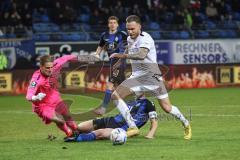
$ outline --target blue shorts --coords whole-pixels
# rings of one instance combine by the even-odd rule
[[[94,119],[93,121],[93,125],[95,130],[99,129],[108,128],[121,128],[125,130],[127,130],[128,126],[126,123],[119,123],[115,121],[114,117],[104,117],[106,118]]]

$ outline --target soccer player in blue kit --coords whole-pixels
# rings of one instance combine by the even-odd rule
[[[128,125],[121,114],[118,114],[112,117],[108,117],[97,119],[87,121],[83,122],[78,125],[78,129],[81,134],[77,135],[76,137],[72,137],[65,139],[65,142],[75,142],[92,141],[100,139],[109,139],[110,137],[111,131],[115,128],[121,128],[125,130],[126,131],[127,130],[129,126]],[[130,111],[130,113],[134,119],[137,127],[140,128],[144,126],[147,122],[149,119],[151,123],[150,128],[146,136],[145,137],[149,139],[153,138],[158,126],[157,114],[154,103],[148,100],[145,96],[143,92],[138,92],[136,100],[128,102],[128,107]]]
[[[118,18],[115,16],[110,16],[108,19],[108,31],[102,33],[101,36],[96,52],[96,56],[99,56],[102,51],[106,51],[107,52],[109,57],[110,57],[112,53],[123,53],[127,44],[127,33],[123,31],[118,30],[118,26],[119,26],[118,22]],[[110,59],[110,73],[109,82],[107,83],[107,87],[103,101],[100,107],[98,107],[95,111],[96,114],[102,115],[104,114],[109,103],[111,99],[111,94],[115,87],[125,80],[125,72],[124,74],[125,66],[125,60],[116,58],[112,58],[114,59]]]

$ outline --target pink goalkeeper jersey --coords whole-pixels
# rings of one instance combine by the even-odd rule
[[[58,84],[57,79],[60,73],[60,71],[63,65],[67,62],[73,60],[77,60],[77,57],[73,55],[66,55],[57,59],[52,63],[54,64],[53,66],[52,75],[49,77],[45,76],[42,74],[41,74],[40,70],[35,71],[33,75],[29,86],[27,92],[26,99],[30,101],[31,101],[33,95],[36,95],[41,92],[46,94],[46,98],[45,96],[42,101],[38,101],[32,102],[32,105],[35,106],[42,107],[40,106],[45,106],[54,107],[62,100],[58,91]]]

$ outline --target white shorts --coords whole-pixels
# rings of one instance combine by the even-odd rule
[[[143,91],[149,93],[153,96],[157,97],[159,99],[163,99],[168,97],[168,94],[162,78],[161,75],[149,72],[149,73],[141,75],[132,75],[127,79],[120,84],[122,86],[127,88],[136,93],[137,92]]]

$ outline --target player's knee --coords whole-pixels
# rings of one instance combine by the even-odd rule
[[[94,133],[96,137],[96,139],[103,139],[104,137],[104,129],[99,129],[95,131],[94,132]]]
[[[166,105],[168,106],[163,107],[163,109],[166,113],[170,113],[172,109],[171,108],[173,107]]]
[[[112,101],[113,100],[117,100],[118,98],[118,94],[115,92],[113,92],[111,96]]]

